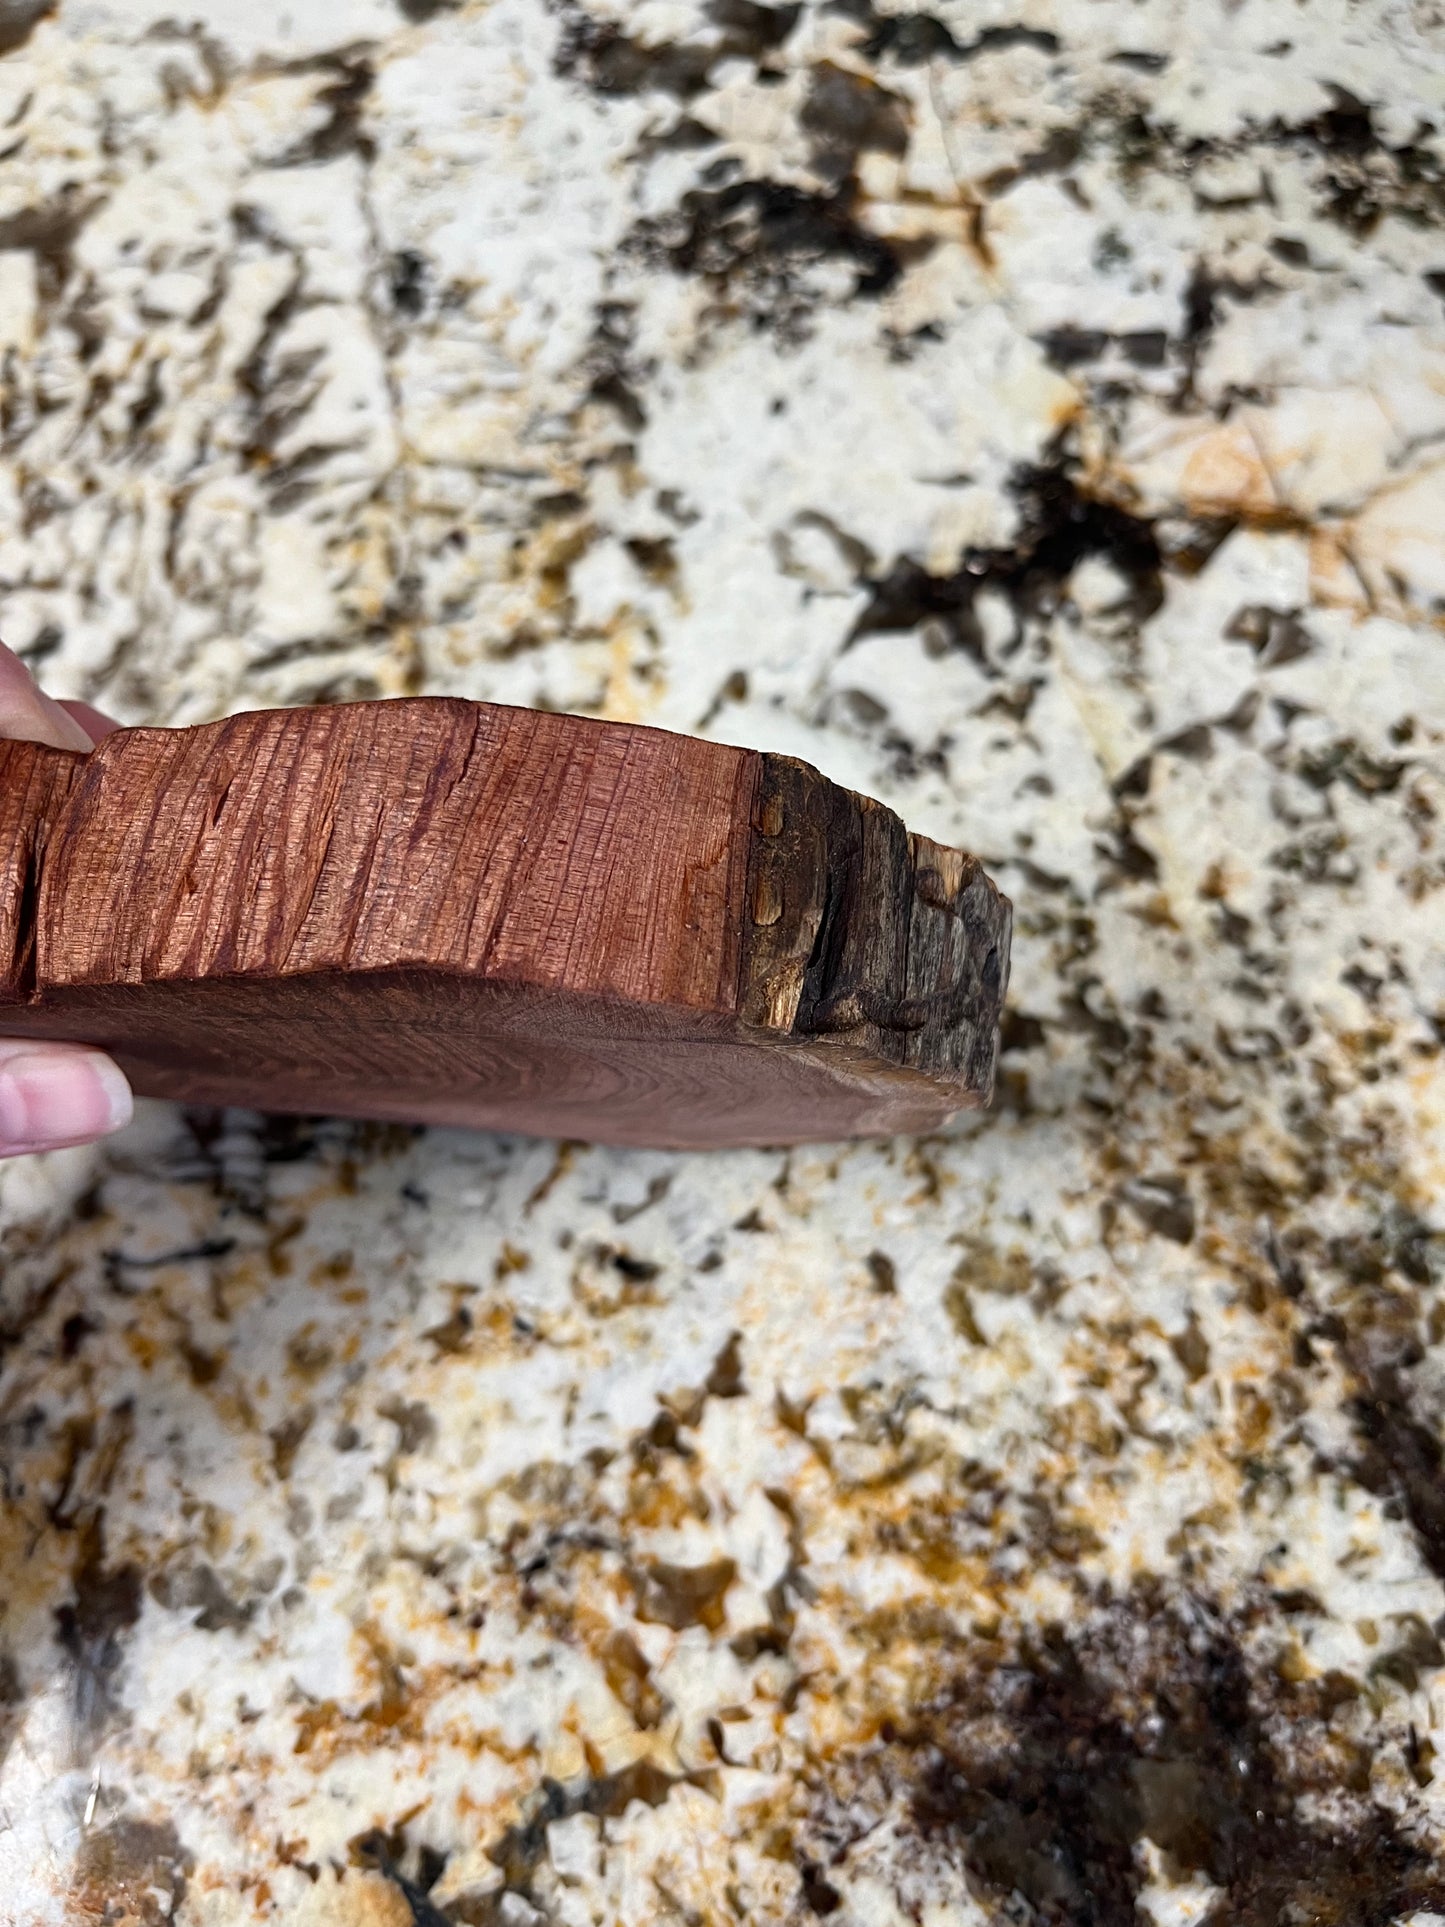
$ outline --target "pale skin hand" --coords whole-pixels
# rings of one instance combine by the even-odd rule
[[[0,1038],[0,1158],[86,1143],[128,1123],[133,1110],[130,1089],[119,1067],[100,1051],[79,1045]],[[36,741],[67,749],[88,750],[116,725],[87,703],[59,702],[42,693],[19,658],[0,643],[0,738]]]

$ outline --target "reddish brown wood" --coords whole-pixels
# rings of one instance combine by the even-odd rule
[[[1008,954],[1009,908],[972,859],[907,834],[893,814],[791,761],[631,726],[436,698],[254,713],[192,730],[121,730],[87,755],[0,742],[0,1034],[75,1037],[112,1050],[142,1092],[206,1103],[473,1125],[620,1142],[701,1147],[926,1129],[989,1095]]]

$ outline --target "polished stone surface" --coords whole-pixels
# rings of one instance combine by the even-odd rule
[[[426,689],[638,719],[804,756],[985,858],[1018,904],[1013,1000],[998,1108],[928,1141],[702,1157],[146,1109],[120,1140],[0,1174],[0,1918],[31,1923],[777,1923],[1388,1923],[1445,1914],[1445,1480],[1445,638],[1445,17],[1433,0],[959,4],[372,0],[63,0],[49,17],[17,0],[0,29],[0,627],[54,687],[135,720],[195,721],[241,707]]]

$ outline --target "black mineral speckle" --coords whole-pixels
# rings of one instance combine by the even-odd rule
[[[1121,1196],[1148,1229],[1174,1242],[1187,1245],[1194,1237],[1196,1225],[1195,1208],[1182,1181],[1174,1177],[1136,1179],[1122,1187]]]
[[[605,1818],[621,1815],[633,1801],[661,1807],[675,1786],[684,1781],[705,1787],[713,1784],[706,1771],[671,1776],[646,1758],[616,1772],[564,1783],[544,1778],[526,1803],[523,1817],[486,1850],[489,1859],[502,1871],[504,1887],[484,1894],[462,1894],[447,1903],[443,1918],[459,1927],[509,1927],[515,1921],[537,1921],[552,1917],[535,1904],[533,1884],[547,1856],[547,1829],[551,1824],[583,1812]]]
[[[596,18],[575,0],[558,0],[554,7],[563,22],[554,58],[555,71],[603,95],[633,95],[656,90],[687,102],[706,88],[713,67],[722,60],[742,58],[761,63],[788,38],[800,15],[800,5],[766,6],[755,0],[711,0],[706,10],[708,30],[696,38],[680,41],[642,42],[614,22]]]
[[[281,158],[280,165],[303,165],[333,160],[341,155],[354,152],[369,160],[375,147],[364,121],[364,107],[376,76],[368,59],[338,60],[334,77],[319,90],[315,102],[325,110],[325,119],[292,146]]]
[[[814,69],[798,120],[812,142],[813,164],[816,170],[834,182],[848,176],[863,150],[902,155],[909,144],[909,116],[905,102],[872,80],[826,62]]]
[[[848,262],[854,273],[853,296],[883,295],[899,277],[906,260],[924,244],[903,244],[878,237],[859,222],[857,192],[850,180],[828,192],[816,192],[788,183],[756,179],[726,180],[687,191],[676,210],[638,223],[629,240],[631,251],[681,274],[707,280],[720,300],[785,339],[803,333],[809,297],[801,284],[809,268],[828,260]]]
[[[1211,1926],[1385,1927],[1414,1910],[1445,1906],[1445,1868],[1418,1836],[1410,1818],[1371,1797],[1368,1759],[1346,1716],[1362,1685],[1335,1673],[1291,1684],[1255,1645],[1248,1614],[1230,1617],[1204,1596],[1165,1597],[1153,1582],[1082,1620],[1005,1640],[957,1642],[953,1666],[930,1697],[885,1727],[881,1740],[830,1763],[804,1844],[835,1890],[849,1850],[881,1810],[902,1808],[917,1844],[909,1859],[909,1876],[971,1893],[998,1922],[1025,1920],[1040,1927],[1138,1927],[1145,1876],[1140,1847],[1152,1840],[1172,1878],[1202,1876],[1221,1892],[1206,1918]],[[1318,1794],[1331,1802],[1328,1821],[1308,1804]]]
[[[1358,1388],[1349,1406],[1362,1445],[1352,1468],[1359,1482],[1409,1520],[1430,1570],[1445,1579],[1445,1459],[1436,1427],[1427,1423],[1414,1398],[1403,1361],[1384,1355],[1366,1332],[1352,1340],[1346,1350],[1355,1368]]]
[[[968,550],[958,569],[946,576],[934,575],[911,557],[900,557],[873,583],[870,600],[856,620],[850,641],[874,633],[908,630],[931,619],[948,644],[974,656],[985,667],[982,634],[974,608],[979,593],[988,586],[1001,592],[1021,616],[1048,610],[1056,602],[1076,564],[1089,555],[1106,558],[1129,586],[1122,606],[1141,620],[1157,610],[1163,599],[1161,550],[1151,522],[1122,507],[1087,494],[1064,461],[1054,465],[1026,468],[1015,477],[1014,487],[1020,509],[1019,532],[1011,548]]]
[[[1100,359],[1109,348],[1112,338],[1107,332],[1066,325],[1046,332],[1037,338],[1050,364],[1064,371]]]
[[[71,1663],[77,1725],[84,1731],[99,1726],[111,1709],[113,1688],[123,1652],[122,1637],[139,1618],[142,1600],[141,1571],[132,1563],[107,1564],[103,1514],[92,1511],[77,1527],[71,1599],[56,1607],[55,1620],[60,1645]]]
[[[99,197],[86,195],[69,183],[53,199],[23,208],[0,219],[0,250],[28,251],[35,257],[38,290],[43,300],[57,300],[71,277],[73,246],[83,226],[100,205]]]
[[[967,63],[982,54],[1022,47],[1050,55],[1058,53],[1061,43],[1055,33],[1021,23],[996,23],[983,28],[972,38],[961,40],[942,20],[924,11],[879,12],[871,0],[832,0],[828,10],[852,19],[865,33],[861,51],[871,60],[889,59],[901,66],[918,66],[938,58]]]
[[[425,258],[414,249],[402,249],[392,256],[389,277],[389,290],[393,306],[401,313],[411,317],[421,314],[425,307],[428,270]]]
[[[24,44],[39,21],[55,11],[57,0],[0,0],[0,55]]]

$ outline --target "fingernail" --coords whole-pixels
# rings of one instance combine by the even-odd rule
[[[65,1049],[28,1051],[7,1058],[0,1066],[0,1157],[80,1144],[114,1131],[129,1122],[134,1107],[129,1086],[121,1070],[101,1052],[69,1046]]]
[[[24,663],[11,651],[0,645],[0,737],[36,741],[67,749],[88,750],[94,743],[80,722],[66,712],[60,703],[40,690]]]

